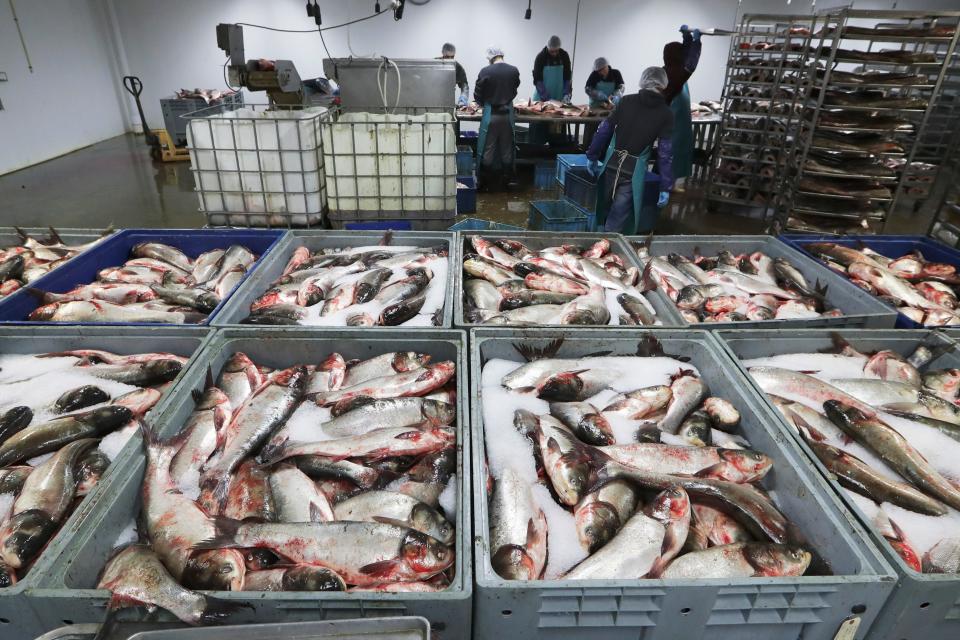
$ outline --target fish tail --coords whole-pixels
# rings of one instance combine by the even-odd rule
[[[192,550],[210,550],[228,548],[234,548],[237,544],[236,539],[239,529],[245,522],[221,516],[213,516],[211,519],[213,522],[215,530],[214,535],[206,539],[200,540],[191,547]]]
[[[50,232],[50,236],[51,244],[64,244],[63,240],[53,226],[47,226]]]
[[[38,299],[43,304],[47,304],[58,301],[59,296],[53,293],[48,292],[32,287],[24,287],[28,294]]]
[[[255,610],[255,607],[249,603],[235,602],[210,596],[206,596],[204,602],[204,608],[200,615],[200,625],[214,625],[222,623],[223,619],[228,617],[238,612],[243,609]]]
[[[21,227],[13,226],[16,232],[22,242],[25,242],[31,238]]]

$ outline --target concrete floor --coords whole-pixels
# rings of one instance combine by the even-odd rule
[[[142,137],[127,134],[110,139],[32,167],[0,176],[0,202],[2,206],[2,225],[101,228],[107,227],[192,228],[204,226],[205,220],[199,210],[188,162],[165,163],[152,161]],[[662,212],[656,233],[737,234],[762,232],[765,225],[759,220],[727,214],[707,213],[698,193],[674,194],[668,208]],[[533,189],[532,166],[520,170],[521,188],[514,193],[478,194],[477,217],[525,227],[530,200],[554,199],[555,193]]]

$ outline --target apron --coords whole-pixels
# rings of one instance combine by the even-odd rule
[[[634,214],[632,224],[629,218],[620,233],[624,235],[634,235],[651,231],[654,227],[658,217],[659,209],[653,209],[649,213],[644,211],[643,206],[644,184],[651,148],[647,147],[637,157],[631,182],[632,190],[633,210]],[[612,202],[615,184],[608,184],[607,178],[609,174],[612,182],[613,176],[606,171],[609,166],[615,150],[615,134],[611,139],[601,171],[597,189],[596,222],[596,228],[601,229],[604,224]]]
[[[611,96],[616,89],[615,83],[611,81],[600,81],[595,86],[595,90],[598,91],[604,92],[608,97]],[[606,104],[606,101],[592,100],[592,98],[589,106],[594,107],[599,107]]]
[[[488,131],[492,114],[492,105],[489,103],[485,103],[479,129],[476,152],[475,165],[478,170],[482,165]],[[514,162],[516,157],[515,134],[515,111],[511,106],[509,115],[511,130],[511,155]]]
[[[543,83],[552,100],[562,100],[563,96],[564,83],[563,76],[563,64],[555,65],[545,66],[543,70]],[[529,141],[533,144],[545,144],[547,140],[549,125],[540,123],[530,125]],[[533,96],[534,101],[540,101],[539,91],[535,89]]]
[[[684,178],[690,176],[692,171],[692,161],[694,145],[693,139],[690,96],[688,86],[684,84],[682,92],[674,98],[670,106],[674,116],[674,126],[672,139],[673,149],[673,160],[672,164],[674,179]]]

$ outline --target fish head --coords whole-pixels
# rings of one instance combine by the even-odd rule
[[[574,308],[561,316],[559,323],[566,325],[589,325],[602,324],[594,310],[590,308]]]
[[[907,383],[919,388],[922,379],[916,368],[900,355],[892,351],[884,350],[876,353],[870,357],[864,367],[864,371],[881,379],[886,380]]]
[[[691,505],[689,497],[685,489],[678,485],[672,485],[657,494],[654,498],[643,510],[644,514],[660,522],[666,527],[675,522],[689,521],[691,513]]]
[[[888,269],[898,274],[911,276],[920,274],[923,268],[921,262],[915,257],[907,256],[891,261],[887,266]]]
[[[39,509],[30,509],[13,516],[0,530],[0,561],[13,569],[21,568],[38,555],[56,531],[58,527],[58,523],[52,519],[43,511]]]
[[[57,302],[52,303],[40,306],[35,309],[28,315],[28,319],[32,321],[50,321],[61,305]]]
[[[346,319],[346,326],[376,326],[376,321],[370,314],[364,313],[361,313],[352,315]]]
[[[851,282],[865,291],[874,295],[875,295],[877,291],[875,287],[870,283],[862,279],[853,276],[850,280]]]
[[[621,525],[620,517],[615,507],[605,501],[594,501],[577,508],[575,515],[576,529],[581,545],[592,553],[604,545],[615,536]]]
[[[184,570],[183,583],[193,589],[225,591],[237,591],[242,590],[246,573],[246,561],[243,553],[236,549],[215,549],[196,553],[188,562]]]
[[[290,567],[284,574],[282,581],[282,591],[346,591],[346,586],[343,580],[338,574],[331,570],[323,567],[307,565]]]
[[[203,394],[198,404],[196,405],[195,410],[209,410],[223,406],[229,406],[229,398],[221,389],[211,386]]]
[[[766,577],[789,576],[798,576],[803,574],[809,566],[812,559],[812,554],[799,546],[787,545],[749,543],[745,545],[743,553],[746,560],[756,571],[757,575]]]
[[[494,244],[478,235],[470,236],[470,241],[474,249],[479,255],[489,257],[491,248]]]
[[[730,295],[722,295],[707,299],[704,303],[704,307],[709,313],[731,312],[737,309],[741,305],[742,300],[736,296]]]
[[[452,565],[455,559],[455,552],[445,544],[421,532],[412,530],[407,531],[401,543],[400,555],[409,567],[418,574],[433,575],[442,571]]]
[[[688,310],[692,310],[700,308],[706,300],[701,287],[697,285],[687,285],[680,290],[676,301],[677,306],[681,309]]]
[[[183,363],[175,359],[160,359],[148,361],[144,363],[144,367],[157,382],[167,382],[172,380],[177,377],[183,367]]]
[[[585,433],[593,434],[594,444],[601,445],[611,445],[615,444],[615,439],[613,435],[612,428],[607,419],[600,413],[591,413],[583,416],[578,427]]]
[[[943,263],[926,263],[922,265],[921,272],[923,276],[942,277],[949,277],[956,274],[956,267],[952,265]]]
[[[114,406],[122,406],[127,408],[136,416],[142,416],[154,406],[159,400],[162,395],[161,391],[151,388],[141,388],[118,397],[113,400]]]
[[[581,393],[584,387],[584,383],[580,376],[584,371],[566,371],[555,374],[547,378],[539,387],[537,391],[537,396],[541,399],[557,402],[569,402],[578,400]]]
[[[451,424],[456,417],[456,406],[450,403],[436,400],[425,399],[423,402],[423,417],[431,424],[437,426]]]
[[[412,352],[398,352],[394,357],[392,363],[393,369],[397,372],[405,372],[425,367],[431,361],[431,356],[427,354]]]
[[[719,456],[726,464],[728,472],[724,479],[739,483],[751,483],[765,476],[772,467],[773,463],[772,459],[762,453],[756,451],[732,449],[718,449]]]
[[[541,455],[552,486],[563,504],[570,506],[575,506],[590,489],[591,480],[595,475],[592,465],[592,459],[586,446],[579,443],[564,429],[547,429],[549,435],[541,436]]]
[[[307,307],[321,303],[325,297],[325,292],[318,282],[314,281],[310,281],[303,284],[297,293],[297,305]]]
[[[16,572],[11,568],[0,562],[0,589],[1,589],[15,585],[17,581]]]
[[[419,531],[423,531],[432,537],[447,545],[453,544],[455,540],[455,531],[453,525],[436,510],[424,503],[418,503],[413,508],[409,516],[409,520],[413,528]]]
[[[279,386],[294,389],[302,389],[310,376],[305,366],[295,366],[280,371],[274,372],[271,376],[273,383]]]
[[[876,266],[867,264],[862,262],[853,262],[847,269],[850,275],[854,277],[874,284],[878,281],[882,279],[884,275],[883,271]]]
[[[533,275],[540,274],[544,272],[543,268],[531,262],[521,262],[513,265],[513,272],[519,276],[526,278],[529,275]]]
[[[839,401],[833,400],[828,400],[823,403],[824,412],[829,419],[842,429],[846,430],[852,428],[856,422],[867,420],[867,416],[857,408]]]

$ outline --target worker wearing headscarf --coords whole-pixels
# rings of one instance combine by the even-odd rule
[[[690,96],[687,82],[697,67],[701,51],[700,31],[696,29],[691,32],[686,24],[679,28],[684,42],[671,42],[665,45],[663,51],[664,68],[668,77],[668,83],[664,95],[674,114],[675,120],[673,145],[674,157],[674,174],[676,178],[683,178],[691,175],[693,151],[693,136],[690,109]]]
[[[474,100],[483,107],[483,112],[477,146],[478,181],[481,188],[488,190],[494,186],[498,175],[502,185],[514,182],[514,113],[513,104],[520,82],[519,69],[505,62],[503,52],[498,46],[490,46],[485,53],[490,65],[481,70],[475,83]]]
[[[455,83],[460,92],[457,101],[458,105],[463,106],[467,105],[469,98],[469,86],[467,76],[465,70],[459,62],[455,60],[456,50],[455,46],[450,43],[445,43],[442,47],[440,60],[452,60],[455,65]]]
[[[569,101],[572,94],[572,69],[569,56],[565,50],[561,48],[561,41],[558,36],[554,35],[549,38],[547,45],[536,56],[533,69],[533,79],[536,90],[533,100],[556,100]]]
[[[606,57],[599,57],[594,61],[593,70],[586,82],[585,90],[590,100],[589,104],[592,109],[612,109],[620,101],[625,89],[624,81],[620,71],[611,67]],[[599,125],[590,122],[584,129],[584,146],[588,148]]]
[[[605,217],[604,229],[609,232],[644,233],[652,230],[656,221],[656,216],[641,220],[641,207],[647,162],[653,143],[657,141],[660,172],[658,207],[666,206],[673,183],[671,154],[674,117],[663,94],[668,84],[667,73],[661,67],[649,67],[642,72],[639,93],[624,96],[614,111],[600,126],[587,152],[590,172],[599,178],[597,213],[598,222]],[[600,157],[605,157],[603,169],[599,165]]]

